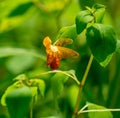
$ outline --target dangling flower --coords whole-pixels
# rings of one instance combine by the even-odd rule
[[[43,41],[43,45],[46,47],[47,61],[47,68],[49,65],[51,69],[55,69],[59,68],[60,64],[60,60],[63,58],[67,58],[72,57],[74,58],[79,56],[79,54],[75,51],[71,49],[63,47],[61,46],[68,44],[72,42],[72,41],[71,39],[67,39],[61,40],[59,42],[59,40],[55,42],[55,45],[50,44],[52,43],[50,38],[49,37],[45,37]]]

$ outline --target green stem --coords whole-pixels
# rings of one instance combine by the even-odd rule
[[[78,112],[78,115],[82,113],[86,113],[95,112],[105,112],[109,111],[114,112],[119,112],[120,110],[120,109],[99,109],[95,110],[97,109],[94,109],[90,110],[86,110]]]
[[[33,118],[33,98],[31,103],[30,110],[30,118]]]
[[[87,78],[88,73],[90,69],[93,59],[93,55],[91,55],[87,66],[84,74],[81,82],[79,85],[79,90],[76,102],[73,116],[72,117],[72,118],[76,118],[76,116],[77,116],[80,103],[81,98],[80,100],[81,96],[83,87]]]
[[[52,70],[54,71],[49,71],[42,73],[35,75],[37,76],[29,77],[32,78],[36,78],[42,75],[44,75],[54,73],[61,73],[65,75],[66,75],[71,78],[79,85],[80,85],[80,83],[75,76],[72,75],[64,71],[58,70]]]

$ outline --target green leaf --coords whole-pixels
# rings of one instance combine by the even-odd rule
[[[1,12],[0,19],[7,17],[11,12],[12,11],[14,11],[12,10],[16,8],[20,5],[25,4],[30,2],[32,0],[23,0],[25,1],[21,0],[14,0],[11,5],[11,0],[3,0],[5,1],[0,1],[2,5],[1,4],[0,10]]]
[[[27,12],[27,10],[34,4],[31,2],[27,2],[29,3],[21,4],[12,11],[11,12],[8,16],[9,17],[13,17],[17,16],[22,15],[26,12]]]
[[[100,64],[101,66],[106,67],[108,65],[112,58],[113,54],[112,52],[112,54],[108,55],[104,61],[100,62]]]
[[[116,52],[120,53],[120,40],[117,40]]]
[[[66,94],[67,98],[67,99],[70,104],[71,108],[75,109],[74,108],[76,103],[77,97],[79,91],[79,87],[77,85],[74,85],[70,86],[67,90],[67,96]]]
[[[45,82],[43,80],[39,79],[31,79],[30,81],[32,82],[32,86],[36,86],[39,90],[42,96],[44,97],[45,89]]]
[[[34,102],[36,102],[38,99],[38,87],[34,86],[35,87],[31,87],[32,93],[32,97],[34,98]]]
[[[103,62],[105,62],[100,65],[105,66],[106,66],[110,60],[111,58],[112,53],[114,53],[116,49],[116,36],[114,31],[112,27],[108,25],[106,25],[95,23],[95,24],[89,27],[86,32],[86,36],[87,42],[90,48],[92,53],[99,63]],[[107,61],[104,60],[108,59],[107,60]]]
[[[88,114],[89,118],[113,118],[113,116],[111,112],[110,111],[106,111],[104,112],[100,113],[102,112],[88,112]],[[102,106],[91,103],[87,103],[88,107],[88,110],[105,110],[106,108]]]
[[[77,15],[75,21],[76,19],[76,26],[77,34],[79,34],[86,28],[88,23],[92,22],[93,18],[93,16],[91,14],[89,10],[84,10],[86,11],[82,11]]]
[[[93,5],[94,3],[95,5],[95,0],[78,0],[78,1],[80,5],[80,7],[82,10],[86,8],[86,5],[88,7],[92,7]]]
[[[104,16],[105,12],[105,6],[101,4],[96,4],[93,6],[94,14],[96,19],[96,23],[97,21],[98,23],[101,22]]]
[[[9,86],[2,96],[1,99],[1,104],[4,106],[6,106],[6,95],[16,87],[15,85],[10,85],[12,86]]]
[[[68,70],[70,71],[65,71],[68,73],[74,76],[75,76],[75,70]]]
[[[70,26],[62,27],[58,33],[57,38],[57,39],[64,38],[69,38],[75,40],[77,36],[76,30],[76,26],[74,25]]]
[[[18,80],[16,81],[22,80],[26,80],[27,78],[25,74],[21,74],[19,75],[12,80]]]
[[[64,85],[64,84],[67,80],[69,78],[65,75],[60,73],[56,73],[51,79],[51,84],[54,96],[57,97],[55,96],[61,95],[59,94],[63,91]]]
[[[29,110],[31,101],[32,99],[32,91],[30,87],[24,86],[19,86],[21,87],[17,87],[8,92],[7,92],[5,100],[7,105],[8,110],[10,114],[11,118],[21,118],[25,117]]]
[[[32,50],[21,48],[7,47],[1,47],[0,50],[0,58],[11,56],[20,55],[31,55],[35,57],[40,58],[44,60],[45,60],[45,57],[41,54],[39,54],[36,50]]]
[[[6,66],[9,71],[14,74],[18,74],[21,73],[26,70],[33,66],[33,64],[34,64],[36,60],[33,56],[29,55],[21,55],[23,56],[18,55],[20,56],[16,56],[9,58],[6,62]]]
[[[77,78],[75,74],[75,70],[64,71],[72,76],[72,77],[74,77],[72,78],[73,80],[75,80],[77,83],[79,83],[79,80]],[[74,79],[73,78],[74,78]]]

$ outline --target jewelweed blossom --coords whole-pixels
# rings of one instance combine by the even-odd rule
[[[63,47],[61,46],[67,42],[68,43],[69,43],[68,39],[62,40],[62,43],[61,43],[57,41],[54,46],[53,44],[52,46],[52,41],[51,40],[48,36],[46,37],[45,37],[43,41],[43,45],[46,47],[47,61],[47,67],[51,66],[49,67],[54,70],[54,69],[58,69],[60,65],[60,60],[63,58],[71,58],[69,57],[75,58],[79,56],[79,52],[78,54],[77,52],[73,50],[68,48]]]

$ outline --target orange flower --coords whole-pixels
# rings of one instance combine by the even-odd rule
[[[60,41],[58,40],[55,44],[55,45],[50,44],[52,43],[50,38],[49,37],[45,37],[43,41],[43,45],[46,47],[47,59],[47,68],[49,65],[51,69],[55,69],[59,68],[60,64],[60,60],[63,58],[67,58],[72,57],[74,58],[79,56],[79,54],[75,51],[71,49],[63,47],[60,47],[67,44],[68,44],[72,42],[72,40],[68,39],[60,40]]]

